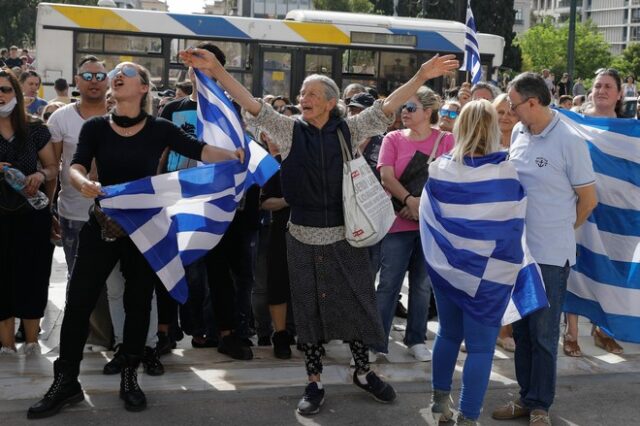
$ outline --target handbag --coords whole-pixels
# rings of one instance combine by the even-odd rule
[[[440,132],[434,144],[431,154],[427,157],[424,153],[417,151],[411,159],[398,180],[402,185],[412,196],[417,197],[421,196],[425,184],[428,178],[428,171],[430,163],[435,159],[439,145],[446,132]],[[397,213],[405,206],[401,200],[392,197],[393,208]]]
[[[7,215],[24,214],[35,210],[27,200],[24,195],[13,189],[5,180],[4,173],[0,173],[0,215]]]
[[[128,236],[126,232],[117,222],[112,219],[103,211],[99,205],[93,204],[90,208],[90,215],[92,212],[101,229],[101,238],[107,242],[112,242],[120,238]]]
[[[345,238],[352,247],[367,247],[378,243],[387,234],[395,219],[392,202],[362,155],[354,159],[351,149],[347,144],[341,130],[338,128],[338,136],[340,141],[343,159],[343,210],[345,226]]]

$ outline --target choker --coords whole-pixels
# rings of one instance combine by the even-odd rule
[[[114,123],[120,127],[124,128],[128,128],[136,125],[143,121],[148,115],[145,111],[141,111],[139,115],[133,118],[125,116],[121,116],[117,115],[113,112],[111,114],[111,118]]]

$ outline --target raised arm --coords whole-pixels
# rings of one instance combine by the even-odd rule
[[[420,68],[412,78],[389,95],[385,100],[383,106],[384,113],[388,116],[393,114],[428,80],[432,79],[459,68],[459,63],[453,54],[441,56],[437,55],[433,57],[428,61],[422,64]]]
[[[216,79],[219,83],[241,107],[253,115],[257,116],[262,106],[245,87],[228,73],[213,54],[205,49],[192,48],[180,52],[180,56],[184,64],[204,71],[209,75]]]

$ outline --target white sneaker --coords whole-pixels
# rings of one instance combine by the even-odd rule
[[[417,361],[424,362],[431,361],[431,353],[426,345],[427,344],[417,344],[412,346],[408,348],[409,353],[414,356]]]
[[[14,349],[8,347],[2,346],[0,349],[0,356],[13,356],[17,355],[17,351]]]
[[[41,354],[41,349],[40,345],[36,342],[32,343],[25,343],[19,350],[19,354],[24,356],[39,355]]]

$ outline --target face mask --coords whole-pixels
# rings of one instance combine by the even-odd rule
[[[17,101],[15,97],[14,97],[10,102],[4,105],[0,106],[0,117],[5,118],[11,115],[11,114],[15,107],[17,103]]]

